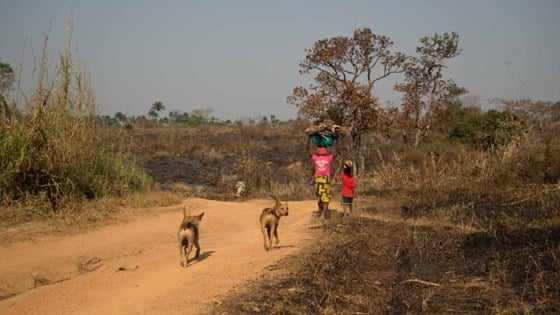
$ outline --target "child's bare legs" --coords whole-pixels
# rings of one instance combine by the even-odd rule
[[[351,216],[353,214],[352,209],[352,204],[344,204],[343,206],[342,204],[343,210],[343,216],[348,216],[346,215]]]

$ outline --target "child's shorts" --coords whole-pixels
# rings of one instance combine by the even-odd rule
[[[341,204],[344,205],[352,205],[353,201],[353,197],[341,196]]]

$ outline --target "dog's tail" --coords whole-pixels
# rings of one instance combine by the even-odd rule
[[[186,229],[190,227],[193,227],[198,228],[199,223],[202,218],[204,214],[204,212],[198,215],[194,216],[191,215],[191,211],[189,208],[188,212],[186,207],[184,207],[183,210],[183,220],[181,224],[181,229]]]

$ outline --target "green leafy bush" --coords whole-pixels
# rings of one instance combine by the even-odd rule
[[[26,107],[19,115],[0,116],[0,202],[5,205],[32,205],[41,209],[37,212],[56,211],[59,207],[62,200],[73,199],[77,200],[92,199],[110,195],[121,195],[134,191],[151,189],[155,186],[153,180],[123,147],[112,147],[100,137],[98,122],[93,94],[83,76],[79,74],[75,75],[70,54],[68,50],[60,58],[60,64],[49,78],[46,52],[43,53],[38,82],[27,102],[19,107]]]

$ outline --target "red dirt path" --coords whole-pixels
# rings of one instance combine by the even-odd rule
[[[0,314],[196,314],[207,313],[212,305],[230,290],[243,286],[245,282],[256,278],[282,258],[303,249],[312,236],[309,227],[312,223],[311,213],[317,207],[314,201],[289,202],[290,210],[289,216],[283,217],[280,223],[280,246],[268,252],[264,251],[258,221],[258,217],[262,209],[273,204],[274,200],[254,200],[243,202],[221,202],[189,197],[180,205],[162,209],[157,215],[140,217],[131,223],[107,226],[85,234],[65,236],[52,236],[46,235],[32,241],[16,243],[0,247],[0,296],[11,296],[0,301]],[[182,218],[182,210],[184,206],[194,214],[206,211],[201,224],[201,256],[199,260],[191,262],[187,268],[180,268],[176,232]]]

